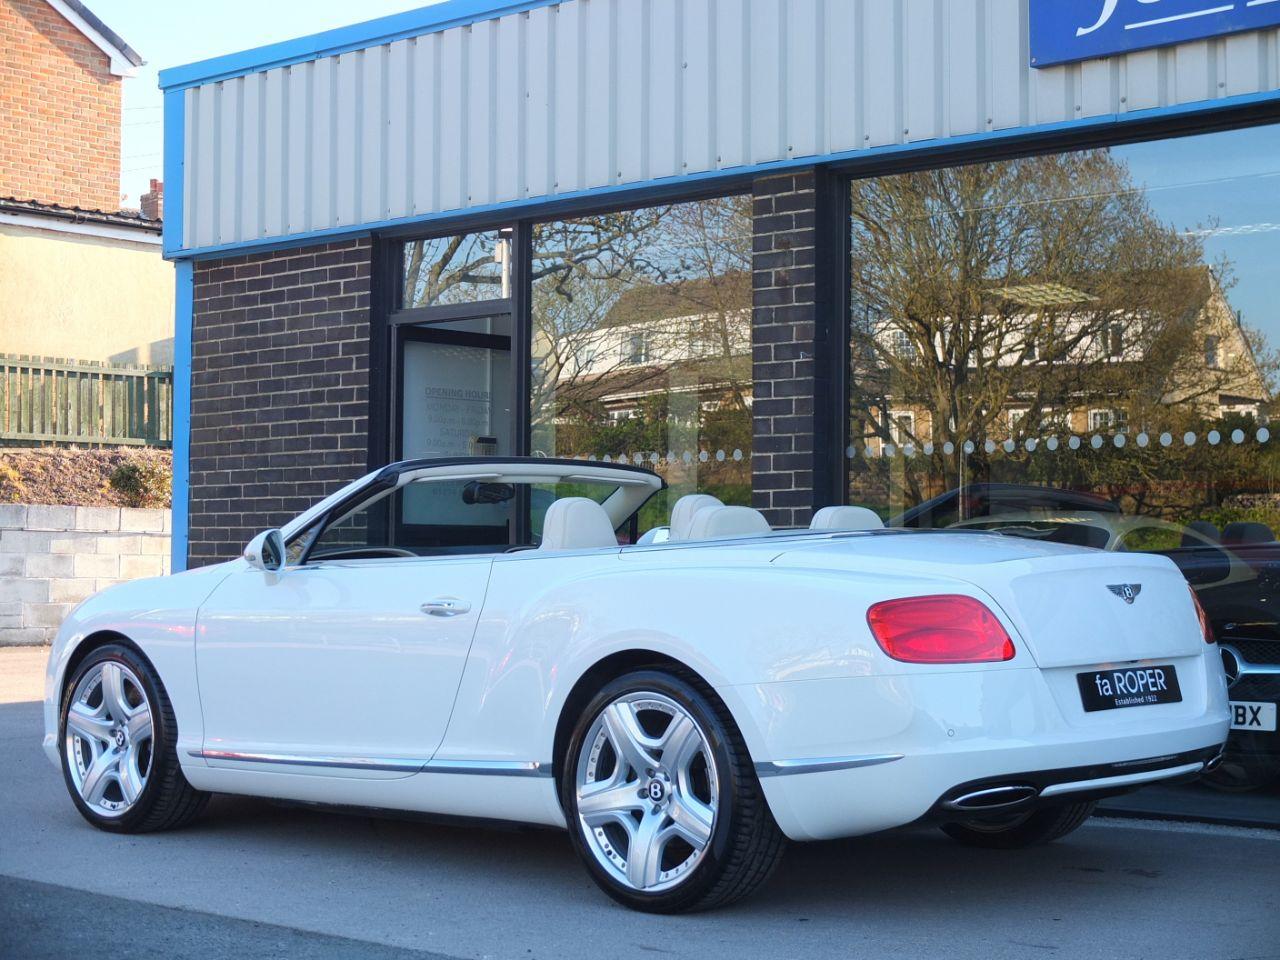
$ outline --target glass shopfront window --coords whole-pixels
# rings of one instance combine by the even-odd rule
[[[752,237],[750,197],[729,197],[538,224],[533,231],[531,418],[532,449],[535,456],[574,457],[649,465],[666,478],[671,490],[647,504],[640,529],[665,524],[674,499],[693,492],[711,493],[726,503],[749,505],[751,493],[751,267]]]
[[[506,229],[410,241],[403,246],[403,277],[402,304],[405,309],[455,305],[510,298],[512,270],[511,232]]]
[[[851,253],[849,501],[876,509],[890,525],[979,529],[1116,551],[1155,551],[1175,559],[1197,591],[1226,653],[1240,723],[1221,769],[1190,788],[1153,788],[1123,801],[1146,809],[1192,802],[1245,819],[1280,819],[1280,736],[1274,727],[1280,693],[1280,446],[1272,435],[1280,314],[1280,129],[1270,126],[1110,148],[1022,158],[855,181],[851,185]]]

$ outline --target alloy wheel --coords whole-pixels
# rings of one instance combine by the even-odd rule
[[[108,818],[121,817],[135,805],[146,786],[151,767],[153,737],[152,710],[141,681],[129,667],[115,660],[106,660],[94,666],[79,680],[68,708],[65,729],[65,756],[71,780],[83,801],[95,814]]]
[[[653,692],[631,692],[612,701],[596,717],[583,742],[575,778],[578,825],[593,856],[617,881],[638,892],[657,893],[674,888],[690,875],[704,857],[713,836],[719,808],[720,790],[711,748],[706,735],[691,715],[672,698]]]

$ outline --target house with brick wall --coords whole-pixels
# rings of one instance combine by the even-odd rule
[[[0,68],[0,303],[0,364],[14,365],[18,358],[41,377],[56,363],[144,366],[172,364],[173,271],[160,257],[163,187],[158,178],[140,210],[121,210],[122,87],[143,62],[140,55],[78,0],[0,0],[0,42],[5,52]],[[0,443],[15,443],[19,432],[4,414],[18,401],[10,397],[0,404]]]

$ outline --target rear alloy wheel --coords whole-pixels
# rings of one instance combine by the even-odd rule
[[[203,808],[209,796],[191,787],[180,770],[175,751],[176,727],[171,704],[151,666],[132,649],[114,643],[92,652],[76,669],[67,684],[61,712],[61,750],[64,778],[79,812],[93,825],[110,832],[135,833],[172,828],[190,822]]]
[[[1096,803],[1084,802],[1045,807],[1011,819],[987,822],[947,823],[941,827],[947,835],[966,845],[996,849],[1017,849],[1050,843],[1078,829],[1093,813]]]
[[[692,683],[666,672],[641,671],[616,680],[599,693],[584,713],[571,741],[560,788],[574,844],[598,885],[626,906],[651,912],[674,913],[721,906],[750,893],[770,876],[780,857],[784,840],[769,812],[740,734],[722,704]]]

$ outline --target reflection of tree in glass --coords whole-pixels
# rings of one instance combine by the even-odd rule
[[[983,440],[1015,440],[1089,429],[1079,422],[1092,406],[1118,411],[1132,426],[1167,419],[1171,407],[1216,414],[1219,393],[1246,383],[1253,396],[1266,397],[1265,374],[1247,346],[1215,369],[1205,362],[1205,326],[1229,325],[1243,338],[1198,239],[1181,234],[1157,219],[1141,190],[1134,188],[1125,165],[1104,150],[957,167],[852,183],[852,413],[854,442],[956,444],[955,456],[941,454],[902,475],[909,501],[922,499],[921,479],[929,473],[932,486],[956,486],[961,475],[985,474]],[[967,459],[961,446],[968,439],[979,444]]]
[[[535,230],[533,306],[535,370],[532,379],[535,449],[557,453],[696,452],[714,442],[733,443],[728,449],[750,450],[750,198],[734,197],[540,225]]]

